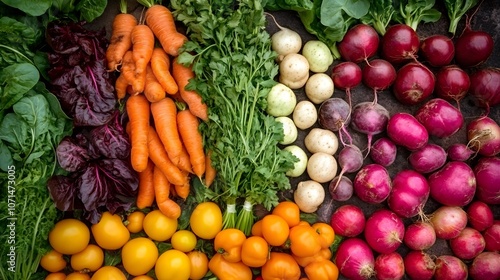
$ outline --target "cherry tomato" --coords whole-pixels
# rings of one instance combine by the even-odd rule
[[[89,280],[91,279],[89,275],[90,274],[77,272],[72,272],[66,276],[65,280]]]
[[[67,263],[62,254],[54,250],[49,251],[49,252],[42,256],[40,260],[40,266],[49,272],[57,272],[62,270],[66,267]]]
[[[71,255],[79,252],[85,249],[89,243],[90,239],[90,232],[87,226],[82,221],[75,219],[65,219],[56,223],[54,227],[49,234],[49,242],[53,249],[62,254]]]
[[[187,253],[187,255],[190,261],[190,264],[191,270],[189,279],[194,280],[199,280],[203,278],[206,274],[208,271],[208,262],[209,262],[208,258],[206,254],[200,251],[196,250]]]
[[[243,243],[241,250],[241,259],[243,263],[250,267],[259,267],[263,266],[266,262],[268,257],[270,248],[267,242],[263,237],[257,236],[249,236]]]
[[[325,223],[321,222],[318,222],[314,224],[313,223],[312,228],[319,234],[320,238],[321,247],[324,248],[329,248],[333,243],[335,239],[335,233],[333,229],[330,224]]]
[[[282,201],[272,210],[272,214],[278,215],[284,219],[290,227],[292,227],[300,223],[300,210],[297,204],[291,201]]]
[[[173,248],[181,251],[186,253],[191,251],[195,248],[197,243],[197,239],[196,235],[192,232],[187,230],[179,230],[174,233],[171,238],[171,244]]]
[[[126,223],[128,225],[126,226],[130,233],[137,233],[142,231],[143,229],[143,221],[145,216],[144,212],[140,211],[134,211],[128,215]]]
[[[290,228],[289,228],[288,224],[284,219],[277,215],[271,214],[267,214],[262,220],[262,233],[264,238],[270,245],[275,246],[280,246],[284,244],[288,238]]]
[[[145,274],[149,272],[154,266],[158,258],[158,249],[155,244],[151,239],[144,237],[139,237],[129,240],[123,247],[121,252],[122,262],[125,269],[129,274],[136,276]]]
[[[45,278],[45,280],[65,280],[66,278],[66,274],[62,272],[52,272],[54,273],[49,273]]]
[[[91,280],[127,280],[126,276],[125,275],[119,268],[112,266],[103,266],[95,272],[91,278]]]
[[[152,239],[156,241],[165,241],[171,238],[174,233],[175,233],[177,229],[178,223],[177,219],[173,219],[166,216],[159,210],[153,210],[146,215],[144,219],[143,228],[146,234]]]
[[[98,246],[93,244],[89,244],[83,251],[73,255],[72,254],[70,262],[73,270],[78,271],[88,270],[89,272],[93,272],[99,269],[103,265],[104,259],[104,253],[102,249]]]
[[[130,233],[123,223],[121,217],[116,214],[112,214],[109,212],[104,212],[101,217],[100,221],[98,223],[91,226],[91,230],[94,238],[97,244],[102,248],[108,250],[116,250],[121,248],[130,238]]]
[[[190,217],[190,222],[191,230],[199,237],[203,239],[213,239],[222,229],[222,213],[219,206],[213,202],[202,202],[196,206],[192,213]]]
[[[185,253],[175,249],[171,249],[166,251],[160,255],[156,263],[155,268],[155,274],[158,280],[169,280],[173,279],[180,280],[188,280],[191,272],[190,259]]]

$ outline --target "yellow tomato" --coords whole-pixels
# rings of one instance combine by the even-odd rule
[[[165,241],[171,238],[174,233],[176,232],[178,223],[177,219],[173,219],[166,216],[159,210],[153,210],[146,215],[144,219],[143,226],[145,233],[152,239],[156,241]]]
[[[109,212],[104,212],[101,217],[100,221],[98,223],[91,226],[92,233],[95,240],[100,247],[107,250],[116,250],[121,248],[130,238],[130,233],[123,223],[121,217],[116,214],[112,214]]]
[[[142,275],[148,273],[154,266],[158,258],[158,250],[156,246],[152,240],[145,237],[139,237],[129,240],[123,247],[121,252],[122,262],[125,269],[128,273],[134,276]]]
[[[127,228],[130,232],[131,233],[137,233],[143,230],[143,223],[145,215],[142,211],[135,211],[128,215],[127,220]]]
[[[131,279],[133,280],[154,280],[153,278],[147,275],[139,275],[141,276],[137,276],[133,278]]]
[[[43,256],[40,260],[40,266],[49,272],[56,272],[60,271],[66,267],[67,263],[62,254],[54,250],[51,250]]]
[[[52,273],[49,273],[45,278],[45,280],[65,280],[66,278],[66,274],[62,272],[56,272]]]
[[[103,266],[95,272],[91,278],[91,280],[127,280],[127,279],[125,275],[121,270],[113,266]]]
[[[190,264],[191,270],[189,279],[195,280],[199,280],[203,278],[206,274],[208,271],[208,258],[206,254],[200,251],[195,250],[188,253],[187,254],[188,257],[190,261]]]
[[[181,251],[186,253],[191,251],[196,247],[197,239],[196,235],[192,232],[187,230],[179,230],[174,233],[171,238],[171,244],[173,248]]]
[[[99,269],[102,265],[104,261],[104,253],[102,249],[98,246],[93,244],[89,244],[83,251],[73,255],[72,254],[70,262],[73,270],[78,271],[89,270],[87,271],[93,272]]]
[[[219,207],[216,203],[212,202],[204,202],[197,205],[193,211],[190,217],[190,222],[191,230],[199,237],[205,239],[213,239],[222,229],[222,213]]]
[[[158,280],[169,280],[173,279],[180,280],[188,280],[190,276],[191,269],[189,257],[185,253],[175,249],[170,249],[161,254],[156,262],[155,269],[155,274]]]
[[[62,254],[71,255],[82,251],[86,248],[89,243],[90,239],[90,232],[87,226],[83,222],[76,219],[65,219],[56,223],[54,227],[49,234],[49,242],[53,249]]]
[[[89,275],[90,274],[77,272],[72,272],[66,276],[65,280],[89,280],[91,279]]]

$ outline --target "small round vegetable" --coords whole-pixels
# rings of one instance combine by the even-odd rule
[[[321,104],[318,110],[318,121],[321,127],[335,132],[339,131],[340,140],[344,145],[348,144],[343,140],[343,133],[350,139],[352,138],[346,128],[349,124],[351,119],[351,108],[349,104],[344,100],[340,98],[334,97],[326,100]]]
[[[436,237],[447,240],[458,236],[462,230],[466,227],[467,223],[467,215],[465,211],[460,207],[456,206],[441,206],[433,212],[430,216],[430,221],[436,232]]]
[[[377,98],[377,92],[388,88],[394,83],[397,74],[396,70],[392,64],[386,60],[382,59],[373,59],[363,67],[362,72],[362,80],[365,85],[374,90],[375,97],[374,95],[375,101]]]
[[[338,49],[341,56],[344,60],[353,62],[358,63],[371,57],[375,55],[378,49],[379,45],[379,36],[376,30],[372,26],[365,24],[357,24],[349,29],[344,36],[342,40],[338,45]]]
[[[441,146],[431,143],[429,143],[417,150],[411,152],[410,156],[408,157],[408,161],[413,169],[421,173],[430,173],[435,171],[442,167],[446,163],[447,157],[446,151]]]
[[[435,261],[435,266],[436,264],[434,275],[434,279],[439,280],[466,280],[468,275],[467,267],[465,263],[455,256],[449,255],[442,255],[437,257]]]
[[[332,155],[335,154],[338,149],[339,144],[338,139],[335,133],[330,130],[326,129],[318,128],[312,128],[309,132],[304,139],[304,143],[306,148],[310,153],[323,152],[327,153]]]
[[[80,271],[87,270],[88,272],[92,272],[96,271],[103,265],[104,261],[104,253],[102,249],[98,246],[93,244],[89,244],[84,250],[76,254],[72,255],[70,259],[71,267],[74,271]]]
[[[395,143],[390,139],[386,137],[381,137],[373,143],[370,152],[370,157],[373,161],[373,162],[381,165],[385,167],[390,166],[395,161],[397,154],[397,148]]]
[[[188,253],[187,252],[188,259],[189,257],[190,263],[191,271],[189,279],[195,280],[199,280],[203,278],[206,274],[208,271],[208,263],[209,261],[207,256],[204,252],[196,250],[194,250]]]
[[[437,73],[436,76],[435,92],[437,96],[449,101],[453,101],[458,102],[463,99],[469,90],[470,86],[470,78],[468,74],[464,70],[459,67],[455,65],[450,65],[441,68]]]
[[[364,158],[362,152],[357,146],[353,145],[344,146],[338,155],[338,162],[341,168],[340,177],[345,173],[352,173],[358,171],[362,166],[364,162]],[[340,180],[337,180],[337,183],[340,183]]]
[[[298,133],[297,127],[296,127],[294,122],[291,118],[287,117],[276,117],[278,118],[274,119],[282,124],[284,137],[283,138],[279,143],[283,145],[287,145],[293,143],[297,139]]]
[[[202,202],[196,206],[191,215],[189,223],[193,232],[199,237],[205,239],[213,239],[222,229],[222,213],[219,206],[213,202]]]
[[[420,41],[417,33],[409,26],[405,24],[396,24],[387,28],[386,32],[383,37],[381,43],[381,49],[382,55],[385,59],[394,64],[398,64],[410,59],[415,59],[415,55],[418,53],[420,45]]]
[[[49,234],[49,242],[52,248],[58,252],[62,254],[72,255],[82,251],[86,248],[89,243],[90,239],[90,231],[88,227],[84,223],[79,220],[75,219],[64,219],[57,222],[52,229]]]
[[[193,250],[195,247],[197,243],[197,239],[196,235],[192,232],[187,230],[178,230],[172,235],[171,240],[171,244],[173,248],[183,252],[187,253]]]
[[[477,200],[470,203],[466,210],[468,217],[468,221],[471,227],[481,232],[493,225],[494,219],[493,213],[489,205],[481,201]]]
[[[389,119],[386,132],[389,137],[396,145],[400,145],[410,150],[416,150],[424,146],[428,142],[429,136],[427,131],[423,125],[411,114],[402,112],[396,113]]]
[[[420,51],[423,59],[427,61],[431,66],[438,67],[449,65],[453,58],[455,53],[454,43],[450,38],[444,35],[439,34],[435,34],[428,37],[423,40],[420,47]]]
[[[307,180],[298,183],[296,190],[294,192],[294,201],[299,207],[301,211],[307,213],[314,213],[323,202],[325,198],[325,191],[322,185],[315,181],[311,180]]]
[[[127,278],[123,272],[118,268],[113,266],[103,266],[93,274],[91,280],[126,280]]]
[[[365,239],[372,249],[379,253],[386,254],[394,252],[399,248],[403,241],[405,230],[404,224],[401,218],[395,213],[386,209],[379,209],[374,212],[366,221],[364,232]]]
[[[350,238],[341,242],[338,248],[334,261],[337,265],[341,274],[348,279],[369,279],[374,276],[374,266],[375,260],[373,252],[366,242],[359,238]]]
[[[307,163],[308,159],[307,155],[304,151],[303,149],[296,145],[290,145],[284,148],[284,150],[291,152],[294,156],[298,158],[298,162],[295,162],[294,165],[293,169],[286,171],[286,175],[290,177],[298,177],[302,175],[305,171],[307,167]]]
[[[477,256],[470,265],[468,271],[470,276],[473,280],[496,279],[500,279],[500,253],[496,252],[483,252]]]
[[[402,217],[407,218],[413,217],[423,212],[423,209],[429,197],[430,188],[425,177],[416,171],[409,169],[400,170],[393,178],[392,183],[392,189],[388,198],[387,197],[387,202],[390,209]]]
[[[305,130],[313,126],[317,122],[318,114],[317,110],[314,104],[307,100],[303,100],[298,102],[293,111],[292,117],[296,127],[302,130]]]
[[[175,233],[177,229],[178,223],[177,219],[173,219],[166,216],[159,210],[153,210],[146,215],[144,219],[144,231],[147,235],[149,237],[153,240],[158,241],[165,241],[171,238],[171,236]]]
[[[500,203],[500,161],[500,157],[482,157],[473,168],[476,179],[477,186],[476,195],[479,200],[486,203],[495,205]]]
[[[373,136],[379,134],[385,130],[390,116],[389,112],[386,108],[381,105],[377,103],[371,102],[360,102],[354,106],[352,112],[351,123],[351,127],[355,130],[359,132],[367,135],[367,146],[368,148],[367,153],[369,153],[372,145]]]
[[[332,78],[328,75],[324,73],[316,73],[311,75],[306,83],[304,90],[306,95],[310,101],[316,104],[320,104],[332,96],[334,92],[334,84]]]
[[[449,160],[454,161],[465,161],[469,160],[474,153],[474,151],[469,148],[466,144],[460,143],[454,143],[447,148],[447,153]]]
[[[485,249],[488,251],[500,251],[500,221],[495,219],[493,225],[489,227],[483,232],[483,236],[485,240]]]
[[[487,112],[492,107],[500,104],[500,68],[490,68],[486,68],[480,69],[470,75],[470,88],[469,92],[475,99],[478,105],[487,108]]]
[[[293,111],[297,103],[296,96],[292,89],[285,85],[281,83],[277,83],[277,84],[273,86],[268,94],[267,99],[267,108],[266,110],[269,115],[277,117],[290,115]]]
[[[308,174],[311,179],[317,182],[321,183],[325,183],[331,181],[337,174],[337,161],[333,155],[322,152],[318,152],[311,155],[308,160],[306,169]]]
[[[432,257],[427,253],[423,251],[418,250],[411,250],[404,258],[405,272],[411,279],[430,280],[434,276],[435,268],[435,263]]]
[[[436,242],[436,235],[435,231],[433,227],[430,223],[426,222],[415,222],[407,226],[403,240],[405,245],[412,250],[426,250],[432,247]]]
[[[296,32],[290,29],[281,26],[275,21],[276,25],[280,30],[275,33],[271,36],[271,48],[281,56],[284,56],[291,53],[298,53],[302,47],[302,40],[300,35]]]
[[[130,240],[124,245],[121,251],[122,262],[125,269],[129,274],[136,276],[145,274],[153,268],[158,258],[158,249],[155,244],[151,239],[144,237],[138,237]]]
[[[472,200],[476,191],[476,181],[474,173],[471,167],[463,162],[453,161],[445,164],[443,168],[433,173],[428,177],[428,181],[430,188],[430,196],[439,203],[449,206],[464,206],[470,203]]]
[[[427,102],[416,111],[415,118],[424,125],[430,135],[442,138],[451,136],[457,132],[464,124],[464,119],[462,114],[459,109],[456,108],[447,101],[440,98],[433,98]]]
[[[165,280],[172,279],[185,280],[189,279],[191,271],[190,260],[186,254],[178,250],[172,249],[166,251],[159,256],[157,261],[155,265],[155,274],[158,280]]]
[[[380,203],[386,200],[390,193],[392,186],[391,179],[388,172],[386,168],[378,164],[369,164],[364,166],[359,170],[354,179],[353,184],[355,194],[363,201],[369,203],[373,204]]]
[[[342,62],[334,66],[332,70],[331,76],[333,80],[335,88],[342,89],[340,90],[345,90],[349,106],[352,104],[351,99],[351,89],[359,85],[362,81],[362,71],[359,65],[355,63],[350,61],[345,61],[347,62]]]
[[[333,200],[338,201],[345,201],[349,200],[352,196],[354,191],[353,190],[353,184],[351,180],[347,177],[345,176],[336,176],[329,184],[329,191],[331,196]]]
[[[286,55],[283,59],[279,65],[279,82],[287,86],[292,89],[298,89],[304,86],[309,78],[309,74],[310,68],[308,60],[301,54],[292,53]]]
[[[280,216],[273,214],[268,214],[263,217],[262,222],[262,232],[263,238],[267,241],[269,245],[274,246],[280,246],[284,244],[288,237],[290,229],[286,220]]]
[[[400,254],[396,252],[391,253],[378,255],[375,260],[374,270],[375,270],[376,279],[382,280],[402,279],[404,275],[405,271],[403,258]]]
[[[470,30],[470,24],[467,24],[465,29],[461,36],[456,40],[455,45],[455,59],[458,64],[464,67],[471,67],[476,66],[482,63],[488,59],[492,53],[494,44],[492,36],[488,33],[483,31],[475,30]]]
[[[40,266],[44,269],[49,272],[57,272],[62,270],[66,267],[67,263],[62,254],[53,249],[47,253],[42,256],[40,260]]]
[[[427,67],[420,63],[415,62],[411,62],[406,64],[398,70],[396,79],[393,85],[393,92],[397,100],[406,105],[415,105],[425,100],[433,93],[435,85],[435,75]]]
[[[487,116],[483,116],[478,118],[471,121],[467,126],[467,137],[469,142],[468,146],[479,154],[483,156],[489,157],[494,156],[500,154],[500,126],[496,122],[496,121]]]
[[[449,240],[449,244],[452,251],[455,256],[461,259],[466,260],[471,260],[481,253],[485,248],[485,241],[482,235],[479,231],[471,227],[467,227],[462,230],[458,236]]]
[[[317,40],[310,40],[303,45],[302,51],[302,55],[308,60],[311,72],[320,73],[327,71],[329,67],[333,62],[334,58],[329,48],[326,44],[321,41]]]
[[[362,210],[360,207],[353,204],[346,204],[337,208],[332,214],[330,223],[336,234],[341,236],[348,237],[354,237],[362,233],[365,227],[366,219]]]

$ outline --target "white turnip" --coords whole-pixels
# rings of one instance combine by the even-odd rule
[[[418,172],[409,169],[405,169],[398,172],[392,179],[392,189],[387,200],[388,205],[391,210],[400,216],[406,218],[410,218],[422,213],[429,196],[430,188],[426,178]]]
[[[455,134],[464,124],[464,119],[462,113],[455,107],[446,100],[439,98],[433,98],[420,107],[418,109],[414,114],[416,119],[423,124],[430,136],[434,136],[441,138],[449,137]]]
[[[437,257],[435,261],[435,267],[434,280],[466,280],[468,276],[468,269],[466,265],[463,261],[456,257],[451,255],[442,255]]]
[[[302,129],[300,130],[305,130],[311,127],[316,123],[318,118],[318,114],[317,110],[315,106],[311,101],[305,100],[300,100],[296,105],[293,111],[292,117],[293,121],[297,128]]]
[[[375,29],[371,26],[366,24],[357,24],[349,29],[344,36],[341,42],[338,43],[338,50],[342,58],[347,61],[351,61],[355,63],[358,63],[371,57],[375,55],[379,46],[379,36]]]
[[[271,14],[267,14],[270,15],[275,23],[279,30],[271,36],[271,48],[279,54],[279,61],[286,55],[292,53],[298,53],[302,47],[302,41],[301,36],[297,32],[282,26],[277,23],[275,18]]]
[[[284,56],[283,60],[279,63],[279,82],[287,86],[291,89],[298,89],[303,87],[306,83],[309,77],[309,72],[310,72],[308,60],[302,55],[297,53],[291,53]]]
[[[336,160],[334,156],[330,154],[322,152],[318,152],[311,155],[308,160],[306,169],[307,173],[311,179],[319,183],[325,183],[330,181],[337,175],[338,165]]]
[[[366,242],[359,238],[350,238],[341,242],[335,256],[334,261],[337,265],[341,274],[345,277],[352,280],[362,280],[369,279],[374,276],[374,265],[375,259],[372,251]]]
[[[429,280],[433,278],[435,270],[435,263],[432,257],[428,253],[421,251],[412,250],[405,255],[403,259],[404,259],[405,273],[411,278],[409,279]]]
[[[411,59],[415,60],[415,57],[419,50],[420,45],[420,41],[417,33],[409,26],[405,24],[396,24],[387,28],[386,32],[383,37],[381,41],[381,49],[382,57],[394,64],[397,64],[405,61]]]
[[[471,227],[467,227],[462,230],[458,236],[449,240],[449,244],[452,251],[455,256],[463,260],[471,260],[481,253],[485,248],[485,241],[481,233],[477,230]]]
[[[408,113],[402,112],[397,112],[391,116],[388,122],[386,131],[389,138],[396,144],[404,147],[410,150],[416,150],[422,147],[428,143],[429,135],[425,127],[412,115]]]
[[[309,100],[315,104],[320,104],[324,101],[332,96],[334,92],[334,84],[332,78],[328,75],[324,73],[316,73],[311,75],[306,83],[304,90],[306,95]]]
[[[500,220],[494,220],[493,225],[489,227],[483,232],[483,236],[485,240],[486,245],[485,246],[485,250],[489,251],[493,251],[500,252]]]
[[[379,104],[374,102],[360,102],[354,106],[352,110],[351,121],[351,126],[354,130],[367,135],[367,154],[369,154],[372,143],[373,136],[382,133],[386,129],[387,123],[390,117],[389,111],[386,108]]]
[[[469,148],[466,144],[460,143],[454,143],[447,148],[447,155],[449,159],[449,160],[454,161],[464,161],[464,162],[470,159],[474,153],[474,151]]]
[[[377,164],[369,164],[365,165],[359,170],[354,179],[353,184],[355,194],[363,201],[372,204],[381,203],[386,200],[390,193],[392,186],[391,178],[386,168],[381,165]]]
[[[406,227],[405,234],[403,239],[403,243],[411,250],[426,250],[432,247],[436,242],[436,234],[434,228],[430,223],[426,222],[419,221],[411,224]]]
[[[396,251],[403,242],[405,227],[401,218],[395,213],[386,209],[378,209],[366,220],[364,235],[366,241],[372,249],[379,253],[386,254]]]
[[[396,252],[385,254],[381,254],[376,257],[374,266],[375,274],[375,278],[378,280],[395,280],[402,279],[404,275],[405,271],[404,262],[402,256]]]
[[[330,130],[334,132],[340,131],[339,136],[340,140],[343,145],[352,144],[352,139],[346,127],[349,125],[351,118],[351,108],[349,104],[344,100],[338,97],[334,97],[326,100],[322,102],[318,110],[318,121],[321,127]],[[348,143],[344,142],[343,135],[344,133],[348,138]]]
[[[370,157],[374,163],[376,163],[386,167],[391,165],[395,161],[397,154],[397,147],[395,143],[390,139],[386,137],[381,137],[373,143],[370,152]]]
[[[325,191],[322,185],[316,181],[310,180],[305,180],[307,181],[302,181],[297,184],[297,187],[293,194],[294,196],[294,201],[299,207],[300,211],[307,213],[314,213],[323,202],[325,197]]]
[[[481,232],[493,225],[494,219],[493,213],[489,205],[481,201],[477,200],[469,204],[467,208],[466,212],[468,216],[468,221],[471,227]]]
[[[332,199],[336,201],[346,201],[350,199],[352,197],[353,193],[353,185],[352,180],[345,176],[336,176],[329,184],[329,191]]]
[[[440,170],[434,172],[428,177],[428,181],[430,188],[430,194],[432,198],[443,205],[452,206],[464,206],[470,203],[474,197],[476,190],[476,179],[472,168],[464,162],[456,161],[447,162]]]
[[[412,151],[408,158],[408,161],[413,169],[419,172],[424,174],[433,172],[444,166],[447,160],[447,155],[445,150],[440,145],[429,143],[424,146],[418,150]]]
[[[307,134],[304,139],[304,143],[306,148],[310,153],[323,152],[333,155],[338,150],[339,142],[337,137],[333,131],[327,129],[317,128],[312,128]]]
[[[335,234],[345,237],[354,237],[360,235],[363,231],[365,227],[366,219],[364,214],[362,210],[359,206],[352,204],[346,204],[337,208],[332,214],[330,224],[334,230]]]
[[[332,70],[331,76],[334,83],[334,87],[345,91],[348,104],[350,106],[352,105],[351,90],[352,89],[360,84],[362,80],[362,71],[359,65],[355,63],[350,61],[345,61],[347,62],[342,62],[334,66]]]
[[[308,40],[304,45],[301,52],[304,57],[308,60],[310,69],[313,72],[318,73],[322,73],[328,70],[329,66],[333,63],[334,58],[328,46],[323,42],[319,40]]]
[[[492,107],[500,104],[500,68],[488,68],[480,69],[470,75],[470,89],[469,91],[470,95],[474,97],[478,105],[486,108],[487,110],[486,114],[488,114],[491,106]]]
[[[487,116],[483,116],[478,118],[471,121],[467,126],[467,130],[468,146],[479,154],[483,156],[489,157],[494,156],[500,154],[500,127],[496,121]]]
[[[393,85],[393,92],[397,100],[403,104],[408,105],[415,105],[425,100],[433,93],[435,86],[435,75],[427,67],[420,63],[415,62],[411,62],[406,64],[397,71],[397,75]]]
[[[444,35],[439,34],[435,34],[428,37],[423,40],[420,46],[420,51],[423,60],[428,62],[431,66],[438,67],[442,67],[450,64],[450,63],[454,57],[455,51],[454,45],[452,39]]]
[[[305,171],[307,166],[308,157],[304,150],[300,147],[296,145],[289,145],[284,148],[284,150],[288,151],[298,159],[298,161],[294,163],[294,167],[286,172],[286,175],[292,177],[298,177],[302,175]]]
[[[469,277],[474,280],[499,279],[500,279],[500,253],[496,252],[483,252],[477,256],[469,266],[468,273],[469,271]]]
[[[468,92],[470,87],[470,78],[467,72],[466,72],[457,65],[450,65],[441,68],[437,73],[436,76],[435,90],[434,91],[437,96],[444,99],[449,101],[453,101],[459,104],[460,100],[462,100]]]
[[[460,207],[456,206],[441,206],[433,212],[430,216],[430,222],[434,228],[436,233],[436,237],[447,240],[457,237],[460,233],[467,225],[467,215],[465,211]]]

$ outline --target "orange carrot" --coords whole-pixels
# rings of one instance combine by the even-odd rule
[[[200,118],[205,121],[209,120],[208,119],[208,110],[207,106],[203,101],[201,96],[197,92],[190,90],[186,90],[185,88],[188,84],[190,79],[195,77],[194,73],[190,67],[183,66],[182,64],[177,63],[177,58],[175,58],[172,63],[172,73],[174,78],[178,85],[181,98],[185,101],[188,106],[189,110],[196,116]]]
[[[151,60],[151,67],[154,74],[158,81],[162,86],[165,91],[169,94],[175,94],[178,90],[178,86],[171,74],[170,69],[170,58],[166,52],[161,48],[155,48],[152,55]]]
[[[121,73],[127,81],[130,86],[134,80],[135,74],[135,64],[133,58],[133,54],[132,50],[128,50],[123,57],[122,64],[120,71]]]
[[[135,76],[132,85],[134,91],[138,93],[143,92],[146,80],[146,70],[147,66],[150,61],[154,47],[155,38],[153,33],[150,28],[146,25],[141,24],[135,26],[131,34],[132,45],[133,59],[135,63]]]
[[[150,115],[150,105],[146,98],[142,94],[129,97],[126,103],[127,113],[130,121],[131,149],[131,163],[134,170],[141,172],[146,169],[149,155],[148,142],[148,134]]]
[[[199,119],[188,110],[182,110],[177,113],[177,123],[179,132],[181,136],[182,141],[187,150],[190,157],[190,161],[193,169],[194,174],[201,178],[205,171],[205,155],[203,147],[203,141],[201,133],[199,130]]]
[[[126,95],[127,91],[128,84],[129,85],[127,80],[123,74],[124,73],[120,73],[115,82],[115,89],[118,100],[122,100]]]
[[[108,63],[108,69],[111,71],[117,70],[118,66],[121,64],[124,54],[130,49],[132,45],[131,38],[131,34],[132,30],[137,24],[137,20],[133,14],[127,14],[126,1],[122,0],[120,5],[121,9],[121,13],[118,14],[114,17],[112,25],[112,31],[109,45],[106,51],[106,56]]]
[[[208,187],[212,184],[215,179],[217,171],[216,170],[213,166],[212,164],[211,157],[211,152],[209,151],[206,155],[205,171],[204,178],[204,183],[206,187]]]
[[[183,143],[182,148],[182,150],[179,157],[179,162],[177,165],[180,169],[189,173],[193,173],[189,155]]]
[[[190,191],[190,184],[188,181],[188,183],[181,185],[174,185],[176,194],[179,197],[185,200],[188,196]]]
[[[165,91],[161,85],[156,78],[153,72],[150,64],[148,64],[146,70],[146,83],[144,89],[144,94],[148,100],[152,103],[154,103],[164,99],[166,94]]]
[[[154,187],[156,202],[160,211],[166,216],[172,219],[176,219],[180,217],[181,210],[180,206],[174,201],[170,197],[170,191],[171,185],[166,176],[159,168],[155,167],[153,173],[154,183]]]
[[[156,5],[149,6],[145,14],[146,23],[151,29],[163,48],[167,54],[174,56],[179,56],[179,50],[186,41],[187,41],[187,37],[181,33],[177,31],[174,18],[171,12],[167,7],[158,4],[154,4]]]
[[[159,137],[157,133],[154,128],[150,126],[148,136],[148,141],[149,155],[151,159],[155,164],[163,173],[172,184],[184,184],[187,179],[179,168],[171,162]]]
[[[136,202],[137,208],[141,209],[152,206],[155,199],[155,193],[153,172],[154,170],[154,165],[149,159],[147,166],[145,170],[139,173],[139,187]]]
[[[164,99],[151,105],[151,110],[154,120],[156,131],[163,144],[164,148],[167,153],[169,158],[174,165],[178,165],[180,155],[182,151],[182,142],[178,131],[177,124],[177,108],[173,100],[169,97],[165,97]]]

